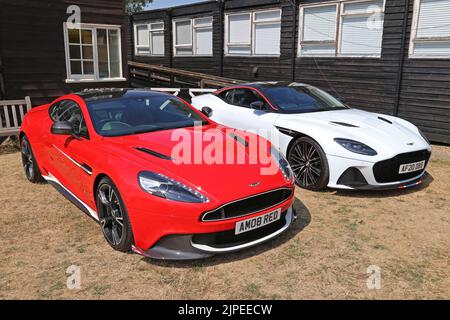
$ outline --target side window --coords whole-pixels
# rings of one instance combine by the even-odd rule
[[[227,90],[219,93],[218,96],[225,102],[229,104],[233,104],[232,103],[233,94],[234,90]]]
[[[263,98],[255,91],[250,89],[236,89],[234,92],[233,104],[239,106],[247,108],[249,108],[251,103],[258,101],[260,101],[264,103],[265,109],[267,109],[267,104]]]
[[[49,114],[50,118],[54,121],[65,121],[69,122],[72,126],[74,133],[82,137],[89,138],[87,127],[81,109],[77,103],[71,100],[63,100],[58,102],[51,106],[49,110]]]

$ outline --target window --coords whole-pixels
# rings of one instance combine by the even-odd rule
[[[233,96],[232,100],[227,103],[237,106],[248,108],[250,108],[250,105],[254,102],[259,102],[259,101],[264,103],[264,105],[263,109],[268,109],[270,108],[263,98],[255,91],[251,89],[242,88],[238,88],[233,90]]]
[[[88,130],[82,113],[81,109],[77,103],[71,100],[63,100],[56,103],[49,109],[49,113],[50,117],[53,121],[65,121],[70,123],[73,129],[74,133],[82,137],[89,138]]]
[[[64,34],[66,54],[67,82],[82,81],[112,81],[117,80],[122,81],[126,80],[122,76],[121,42],[120,27],[116,26],[103,26],[82,24],[74,28],[68,28],[68,24],[64,24]]]
[[[213,20],[212,17],[204,17],[202,18],[179,20],[173,22],[174,54],[176,56],[212,56],[213,47],[212,40],[213,35],[212,24]]]
[[[413,22],[411,32],[411,37],[409,55],[412,58],[450,58],[450,0],[416,0],[414,5]]]
[[[299,56],[323,56],[327,57],[344,56],[369,57],[381,57],[385,0],[374,0],[366,1],[362,1],[343,1],[318,5],[310,5],[300,6]]]
[[[164,56],[165,52],[164,45],[164,22],[151,22],[149,23],[140,23],[134,25],[135,41],[135,55],[156,56]]]
[[[281,9],[275,9],[277,10],[260,11],[232,14],[226,14],[226,29],[225,33],[226,41],[225,54],[232,56],[280,56],[281,18]]]

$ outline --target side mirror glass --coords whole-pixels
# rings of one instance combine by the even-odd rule
[[[69,122],[65,121],[58,121],[54,122],[51,128],[51,133],[57,135],[73,135],[73,130],[72,126]]]
[[[202,108],[201,112],[206,116],[209,118],[212,116],[213,112],[213,110],[209,107],[206,106]]]
[[[255,101],[250,104],[250,108],[257,110],[262,110],[264,109],[264,105],[265,105],[263,101]]]

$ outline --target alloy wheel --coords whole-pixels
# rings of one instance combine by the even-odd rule
[[[32,154],[30,146],[27,140],[25,138],[22,143],[21,154],[22,158],[22,162],[25,173],[28,179],[30,180],[33,178],[34,172],[33,154]]]
[[[316,185],[321,176],[322,170],[322,160],[320,154],[316,148],[311,144],[305,141],[302,141],[295,146],[290,155],[290,164],[293,171],[295,175],[297,184],[303,187],[310,187]]]
[[[101,204],[100,215],[100,221],[103,232],[106,238],[112,245],[117,246],[121,243],[124,235],[124,227],[123,212],[117,195],[112,186],[108,184],[102,184],[98,189],[98,196]]]

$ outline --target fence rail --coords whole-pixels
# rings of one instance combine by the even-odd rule
[[[215,76],[207,74],[183,70],[148,64],[129,61],[128,64],[129,67],[130,81],[134,86],[146,86],[146,84],[160,84],[172,87],[180,85],[184,87],[213,88],[220,88],[245,82],[240,80]]]
[[[7,136],[16,135],[19,131],[21,125],[23,121],[24,116],[31,108],[31,102],[30,97],[26,97],[22,100],[6,100],[0,101],[0,136]]]

